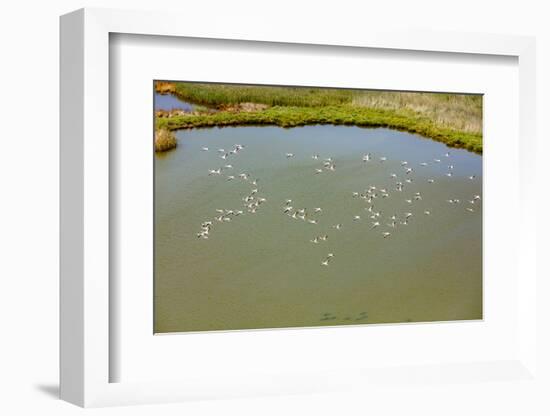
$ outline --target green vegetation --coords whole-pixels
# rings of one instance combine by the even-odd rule
[[[255,103],[273,106],[316,107],[350,103],[353,97],[352,90],[320,88],[256,86],[220,84],[205,84],[176,82],[175,87],[175,94],[184,100],[209,106],[220,107],[242,103]]]
[[[218,109],[217,112],[198,111],[191,114],[177,114],[156,118],[157,127],[170,130],[201,127],[247,125],[276,125],[284,127],[292,127],[313,124],[339,124],[369,127],[387,127],[416,133],[444,143],[450,146],[465,148],[478,153],[482,153],[482,97],[478,95],[392,92],[298,87],[276,87],[188,83],[181,82],[169,83],[163,82],[159,92],[171,91],[183,100]]]
[[[166,129],[160,128],[155,131],[155,152],[164,152],[174,148],[177,146],[177,141],[172,131]]]

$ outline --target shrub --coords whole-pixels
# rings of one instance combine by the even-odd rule
[[[164,152],[172,149],[177,146],[177,141],[174,134],[170,131],[166,129],[160,129],[155,132],[155,152]]]

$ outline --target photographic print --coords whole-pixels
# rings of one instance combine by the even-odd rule
[[[154,89],[154,333],[168,333],[470,320],[482,320],[482,95],[283,86],[242,85],[155,80]]]

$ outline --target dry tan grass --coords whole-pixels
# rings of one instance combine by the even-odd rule
[[[175,91],[175,84],[170,82],[162,81],[156,81],[155,84],[155,89],[157,93],[163,94],[174,93]]]
[[[174,134],[170,131],[166,129],[160,129],[155,132],[155,152],[164,152],[174,148],[177,146],[177,141]]]
[[[478,134],[482,134],[482,97],[477,95],[426,93],[394,92],[358,91],[352,101],[354,105],[374,108],[396,110],[410,110],[428,118],[440,126]]]

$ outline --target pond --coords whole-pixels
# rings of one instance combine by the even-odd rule
[[[358,324],[482,319],[482,157],[464,150],[450,149],[443,144],[408,133],[385,129],[367,129],[349,126],[320,125],[289,129],[274,127],[248,127],[183,130],[177,132],[178,148],[155,158],[155,332],[172,332]]]

